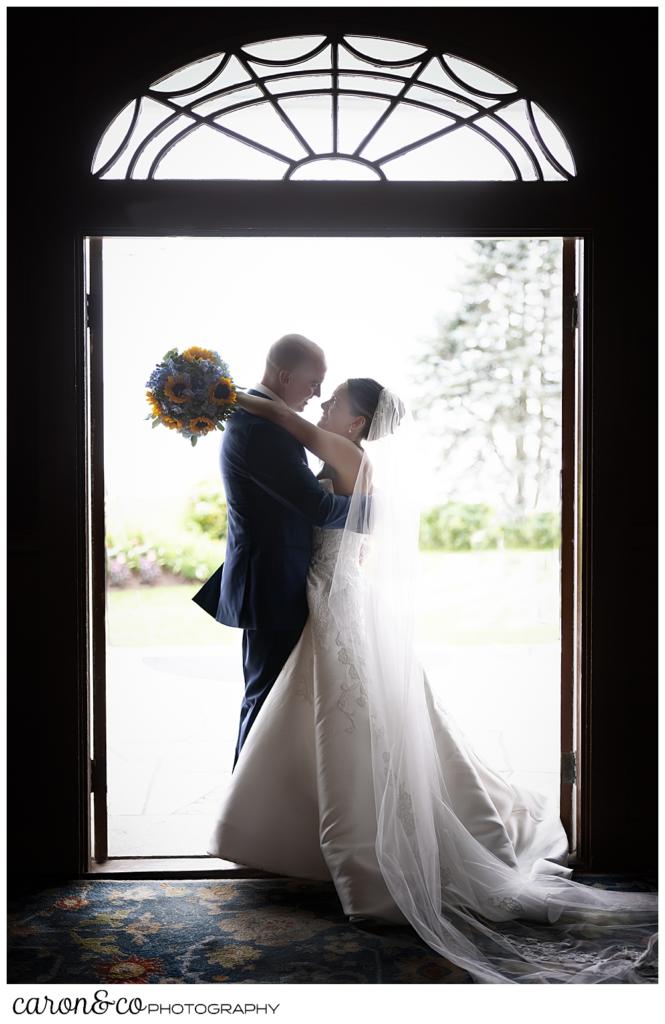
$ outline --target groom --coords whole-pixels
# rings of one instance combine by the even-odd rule
[[[221,623],[243,629],[242,651],[245,688],[233,766],[261,706],[301,634],[307,618],[306,583],[312,544],[312,526],[343,528],[351,499],[325,491],[309,468],[304,448],[291,434],[267,420],[237,408],[226,425],[221,452],[221,469],[227,501],[228,527],[225,562],[191,598]],[[247,392],[270,401],[282,401],[295,411],[302,411],[313,394],[320,397],[327,366],[322,348],[301,335],[289,334],[276,341],[270,348],[262,381]]]

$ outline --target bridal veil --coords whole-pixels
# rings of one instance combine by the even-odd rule
[[[440,757],[433,732],[424,671],[415,653],[414,636],[421,484],[412,416],[397,395],[385,387],[373,417],[333,576],[329,608],[349,654],[350,668],[364,682],[359,699],[367,701],[370,724],[372,773],[377,816],[376,855],[387,886],[398,907],[427,944],[482,983],[641,983],[654,980],[657,946],[657,894],[603,890],[571,880],[565,851],[547,851],[525,866],[506,848],[495,853],[465,826],[455,809],[457,796],[449,773],[455,768]],[[361,548],[360,587],[348,577],[360,534],[365,536]],[[453,735],[469,745],[451,717],[439,706]],[[534,805],[552,816],[552,805],[534,795]]]

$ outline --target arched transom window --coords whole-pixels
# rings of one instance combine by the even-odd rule
[[[462,57],[435,53],[417,44],[384,38],[349,36],[338,39],[309,35],[251,43],[236,50],[207,56],[152,83],[143,95],[129,102],[107,127],[96,149],[91,170],[99,179],[271,179],[428,180],[568,180],[576,174],[572,153],[561,131],[546,111],[507,79]]]

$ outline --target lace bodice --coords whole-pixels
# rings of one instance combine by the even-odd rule
[[[337,563],[342,542],[345,537],[345,556],[344,572],[353,575],[358,573],[367,550],[368,536],[360,534],[354,534],[339,528],[332,529],[313,527],[312,554],[310,565],[310,576],[319,580],[324,579],[330,582]],[[331,480],[325,478],[318,481],[332,492],[333,488]]]

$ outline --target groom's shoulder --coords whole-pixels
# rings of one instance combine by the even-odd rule
[[[264,423],[270,423],[264,418],[256,415],[250,412],[246,409],[238,405],[235,409],[227,424],[227,428],[233,426],[247,431],[251,425],[259,422]],[[248,389],[247,393],[259,397],[265,397],[259,392]],[[264,400],[269,401],[267,398]]]
[[[251,415],[246,429],[243,433],[243,445],[248,458],[264,463],[276,460],[296,458],[300,460],[305,457],[305,450],[303,445],[288,431],[283,427],[263,417]]]
[[[238,405],[234,414],[231,418],[231,422],[236,419],[236,423],[241,425],[247,428],[252,425],[259,423],[267,424],[271,427],[275,425],[270,421],[247,410]],[[247,391],[248,394],[258,397],[267,402],[272,400],[260,392],[250,388]]]
[[[253,445],[269,442],[275,445],[290,447],[303,448],[299,441],[291,434],[282,427],[271,421],[241,408],[237,408],[226,425],[226,432],[237,441]]]
[[[249,414],[248,429],[248,437],[252,443],[260,443],[268,441],[272,444],[280,446],[301,448],[301,444],[292,434],[283,427],[261,416]]]

